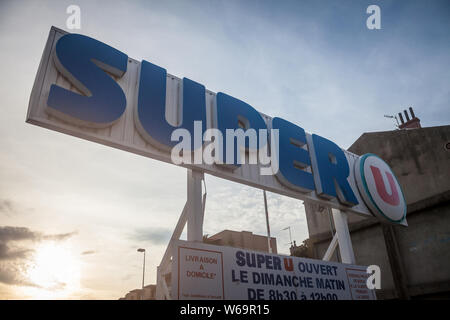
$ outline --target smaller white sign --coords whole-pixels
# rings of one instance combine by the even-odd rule
[[[178,270],[178,280],[182,279],[182,281],[178,282],[177,299],[208,299],[215,300],[224,298],[224,288],[222,251],[209,250],[197,248],[193,248],[182,246],[178,246],[178,255],[179,259]]]
[[[372,300],[376,299],[374,291],[367,288],[366,282],[369,275],[366,267],[325,261],[259,252],[230,247],[218,246],[182,241],[176,241],[174,245],[172,269],[172,298],[181,300],[200,299],[216,300],[221,299],[252,300]]]

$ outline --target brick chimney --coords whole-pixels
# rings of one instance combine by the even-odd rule
[[[412,108],[413,107],[409,107],[410,117],[407,111],[408,110],[404,110],[404,113],[406,121],[404,121],[402,113],[398,113],[401,123],[399,126],[399,129],[410,129],[421,128],[420,119],[416,117]]]

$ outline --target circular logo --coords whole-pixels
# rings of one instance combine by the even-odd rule
[[[365,154],[358,159],[355,163],[355,175],[358,188],[361,195],[365,203],[372,213],[381,220],[396,224],[400,223],[406,218],[407,205],[400,185],[389,165],[380,158],[374,154]]]
[[[445,145],[445,149],[448,150],[450,150],[450,142],[447,142]]]

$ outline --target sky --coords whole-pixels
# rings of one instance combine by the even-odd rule
[[[2,114],[0,120],[0,299],[117,299],[141,285],[143,256],[135,250],[140,247],[147,249],[146,284],[156,283],[156,270],[186,200],[186,170],[182,168],[55,132],[25,123],[29,96],[51,25],[66,30],[67,6],[75,4],[81,7],[81,29],[75,32],[95,38],[120,50],[136,60],[146,60],[165,68],[171,74],[200,82],[213,92],[222,91],[246,102],[265,114],[288,119],[311,133],[320,134],[346,149],[364,132],[395,130],[395,121],[384,117],[412,106],[424,127],[450,124],[450,3],[446,1],[299,1],[2,1],[0,5],[0,97]],[[206,175],[208,193],[203,233],[211,235],[225,229],[245,230],[264,235],[266,230],[262,191]],[[279,252],[288,254],[289,233],[284,228],[291,225],[294,239],[300,242],[309,237],[302,201],[267,193],[272,235],[277,238]],[[366,7],[375,3],[381,8],[381,30],[368,30]]]

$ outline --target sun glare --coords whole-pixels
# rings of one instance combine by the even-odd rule
[[[80,260],[72,254],[68,246],[58,243],[50,242],[42,245],[37,248],[32,262],[28,270],[28,279],[34,286],[28,287],[25,293],[34,299],[49,299],[68,298],[73,292],[79,288],[80,284]]]

